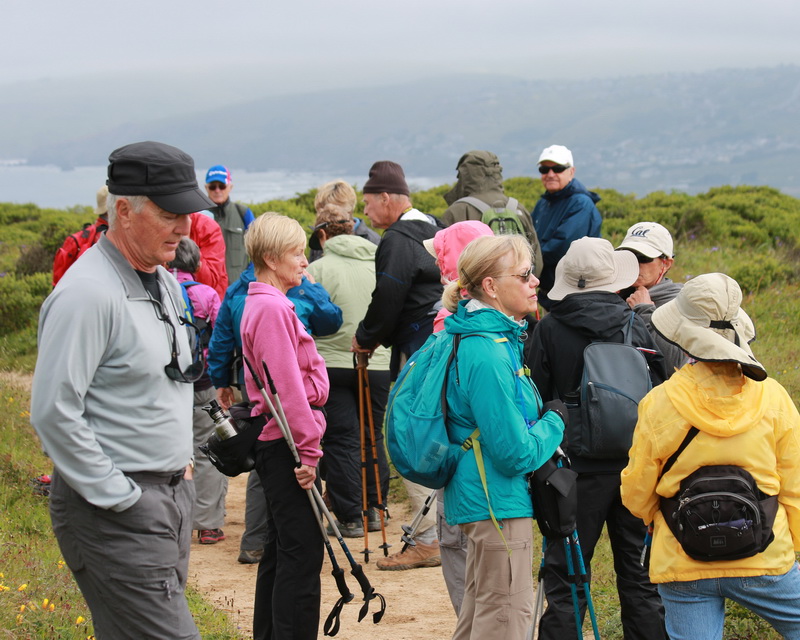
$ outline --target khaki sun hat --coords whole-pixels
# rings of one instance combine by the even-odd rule
[[[572,242],[568,251],[556,266],[554,286],[546,295],[552,300],[560,300],[569,295],[599,291],[616,292],[633,284],[639,276],[639,265],[636,256],[628,251],[616,252],[609,241],[601,238],[584,237]]]
[[[742,296],[741,289],[735,280],[722,273],[712,273],[698,276],[685,284],[677,297],[655,310],[652,316],[652,323],[658,333],[668,341],[678,346],[695,360],[710,362],[733,362],[741,364],[743,374],[757,381],[763,381],[767,376],[765,367],[755,359],[749,345],[755,338],[755,328],[750,318],[740,307]]]

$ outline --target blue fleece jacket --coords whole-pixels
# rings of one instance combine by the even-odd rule
[[[240,332],[240,325],[248,290],[249,284],[255,280],[254,267],[251,262],[235,283],[229,286],[219,310],[209,346],[208,359],[208,373],[215,388],[229,387],[235,382],[230,379],[231,367],[236,349],[241,352],[242,343]],[[318,336],[326,336],[336,333],[342,325],[342,313],[340,308],[332,302],[328,293],[321,284],[311,282],[304,276],[300,285],[292,288],[286,294],[295,306],[295,312],[309,333]],[[238,384],[243,384],[244,380],[243,374],[240,370]]]

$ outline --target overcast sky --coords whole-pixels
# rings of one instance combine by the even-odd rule
[[[0,83],[133,71],[199,73],[214,93],[240,87],[243,79],[284,89],[356,86],[451,72],[502,72],[534,79],[603,77],[666,72],[800,64],[800,3],[795,0],[544,0],[282,0],[141,0],[121,2],[117,0],[45,0],[38,2],[5,2],[0,53],[5,61]]]

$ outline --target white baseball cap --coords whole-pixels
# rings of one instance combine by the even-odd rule
[[[626,249],[637,253],[649,258],[656,258],[663,255],[672,258],[674,254],[673,240],[669,231],[663,226],[655,222],[640,222],[629,228],[623,241],[616,250]]]
[[[539,158],[538,163],[540,164],[544,161],[549,161],[562,166],[569,167],[574,167],[572,152],[567,147],[560,145],[551,145],[543,150]]]

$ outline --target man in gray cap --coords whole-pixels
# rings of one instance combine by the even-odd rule
[[[192,158],[177,148],[157,142],[140,142],[119,148],[109,156],[108,179],[109,231],[69,270],[41,308],[38,338],[39,353],[32,388],[31,421],[54,465],[50,502],[51,520],[62,554],[89,606],[97,639],[200,638],[189,611],[185,595],[195,490],[191,479],[193,382],[202,374],[204,363],[186,319],[180,285],[161,265],[173,259],[179,242],[189,231],[189,214],[212,205],[197,185]]]

